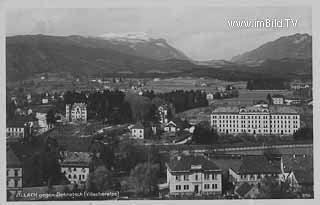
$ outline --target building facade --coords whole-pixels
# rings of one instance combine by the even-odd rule
[[[239,134],[244,133],[256,135],[293,135],[300,127],[300,115],[294,110],[288,107],[283,106],[279,106],[253,105],[255,106],[241,107],[219,107],[212,112],[211,117],[211,127],[221,134]]]
[[[131,132],[132,138],[139,139],[144,139],[145,130],[143,125],[140,123],[138,123],[131,128]]]
[[[89,173],[90,154],[86,152],[65,152],[63,158],[63,159],[60,164],[61,164],[61,171],[70,182],[72,184],[81,184],[85,183],[88,177]]]
[[[87,105],[84,103],[75,103],[71,106],[70,104],[66,105],[66,120],[69,122],[79,122],[86,123],[87,121]]]
[[[16,199],[16,195],[22,192],[22,186],[23,188],[22,179],[23,176],[22,171],[22,164],[21,162],[15,154],[10,148],[7,148],[7,188],[8,196],[7,200],[14,200]]]
[[[159,116],[160,120],[159,118],[160,123],[168,123],[168,109],[169,111],[168,105],[162,105],[158,107]]]
[[[31,135],[33,127],[33,122],[31,121],[10,121],[8,122],[7,123],[6,130],[6,134],[7,140],[23,139],[27,134]]]
[[[272,98],[272,103],[275,105],[283,105],[284,103],[285,98],[284,97],[283,95],[273,95]]]
[[[169,194],[172,196],[182,196],[186,195],[193,196],[216,195],[220,195],[222,191],[222,171],[211,161],[202,156],[182,156],[170,161],[167,165],[167,182],[169,189]]]

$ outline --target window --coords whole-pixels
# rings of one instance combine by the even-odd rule
[[[210,178],[210,174],[204,174],[204,178],[205,180],[209,180]]]
[[[212,189],[217,189],[217,184],[212,184]]]
[[[195,180],[198,180],[198,175],[196,173],[195,178]]]
[[[181,185],[176,185],[176,190],[181,190]]]
[[[189,185],[184,185],[184,190],[189,190]]]
[[[204,189],[210,189],[210,185],[208,184],[204,184]]]
[[[189,175],[184,175],[184,179],[185,181],[189,181]]]
[[[14,180],[14,187],[18,187],[19,183],[19,181],[18,180]]]
[[[18,170],[14,170],[14,176],[18,176],[19,174]]]
[[[176,175],[176,180],[179,181],[180,181],[181,177],[178,175]]]

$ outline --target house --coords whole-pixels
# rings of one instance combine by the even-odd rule
[[[8,121],[6,127],[6,134],[7,140],[11,140],[22,139],[26,137],[26,136],[30,136],[32,134],[34,122],[33,121],[32,116],[27,116],[29,117],[20,117],[19,119],[15,120]]]
[[[212,101],[214,99],[214,95],[212,93],[208,93],[206,96],[206,98],[208,101]]]
[[[160,123],[168,123],[168,114],[169,110],[168,105],[164,104],[158,107],[159,116],[160,120],[159,119]]]
[[[89,173],[89,166],[91,158],[90,154],[87,152],[64,152],[63,155],[62,159],[60,163],[61,167],[61,171],[70,182],[70,183],[75,184],[81,184],[85,183],[88,177]]]
[[[54,108],[52,105],[48,104],[49,105],[36,105],[31,108],[32,112],[37,120],[35,124],[35,128],[39,133],[43,133],[47,131],[52,128],[53,128],[53,125],[49,124],[47,121],[47,113]]]
[[[284,103],[285,98],[284,97],[283,95],[275,94],[276,95],[272,95],[272,103],[275,105],[283,105]]]
[[[222,176],[221,169],[214,164],[214,163],[203,156],[189,155],[191,156],[178,156],[177,158],[170,160],[170,162],[166,164],[167,168],[167,182],[169,189],[169,194],[172,196],[182,196],[186,195],[195,196],[214,195],[212,196],[220,195],[222,191]]]
[[[170,132],[174,133],[185,129],[190,127],[190,126],[187,122],[183,121],[179,118],[175,118],[164,125],[164,131],[166,132]]]
[[[251,184],[244,182],[246,183],[241,184],[235,191],[235,194],[241,199],[252,199],[256,198],[259,193],[259,189],[257,185],[249,185]]]
[[[247,155],[242,157],[241,164],[236,166],[229,169],[229,179],[236,187],[240,185],[245,182],[251,185],[258,184],[265,176],[275,177],[279,182],[284,181],[284,176],[285,178],[284,172],[282,158],[280,157],[260,155]]]
[[[144,139],[145,135],[144,137],[145,133],[145,129],[144,126],[140,123],[138,123],[131,128],[131,132],[132,138],[139,139]]]
[[[292,191],[306,195],[313,195],[313,183],[314,185],[313,178],[313,167],[314,169],[313,161],[313,157],[308,155],[301,155],[295,154],[293,155],[283,155],[283,159],[284,171],[286,175],[286,180],[289,184]]]
[[[77,122],[86,123],[87,121],[87,105],[84,103],[74,103],[72,106],[69,104],[66,105],[66,118],[67,122]]]
[[[302,103],[302,99],[301,98],[297,98],[291,97],[293,98],[286,98],[285,100],[285,104],[288,105],[298,105]]]
[[[7,190],[8,196],[7,200],[15,200],[16,196],[16,194],[21,193],[23,185],[22,182],[22,176],[23,178],[22,169],[22,164],[21,162],[13,151],[10,147],[7,147],[6,160],[7,158]]]

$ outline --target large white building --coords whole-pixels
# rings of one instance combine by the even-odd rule
[[[170,161],[167,165],[167,182],[169,190],[171,196],[178,196],[189,195],[193,196],[214,195],[220,195],[222,191],[222,170],[218,167],[211,161],[202,156],[194,156],[186,156],[178,157]]]
[[[66,120],[69,122],[81,122],[86,123],[87,121],[87,107],[85,103],[74,103],[72,106],[69,104],[66,105]]]
[[[272,106],[262,105],[252,105],[254,106],[240,107],[219,107],[214,110],[211,115],[211,127],[221,134],[236,134],[245,133],[257,135],[291,135],[295,133],[300,127],[300,115],[293,109],[289,107],[276,105]]]

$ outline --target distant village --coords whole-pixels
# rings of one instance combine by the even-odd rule
[[[115,78],[105,80],[93,77],[89,82],[104,85],[101,89],[55,92],[45,91],[40,94],[26,93],[19,95],[7,96],[7,121],[6,128],[7,150],[7,200],[81,200],[104,199],[236,199],[259,198],[313,198],[313,163],[312,128],[305,120],[305,110],[312,109],[312,86],[309,82],[294,81],[289,85],[293,95],[269,94],[259,101],[253,101],[249,104],[235,103],[219,103],[223,99],[238,99],[240,89],[232,85],[220,86],[211,92],[202,88],[207,87],[207,83],[200,83],[198,90],[174,90],[170,92],[158,93],[144,87],[147,82],[139,81],[124,88],[116,88],[111,85],[122,83],[127,79]],[[193,114],[188,113],[195,110]]]

